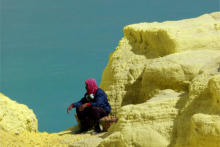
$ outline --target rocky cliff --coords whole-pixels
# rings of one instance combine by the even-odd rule
[[[220,12],[206,14],[196,18],[188,19],[177,21],[168,21],[160,23],[156,22],[150,23],[144,23],[129,25],[124,28],[124,35],[115,51],[110,55],[108,64],[104,71],[102,79],[101,86],[108,94],[110,102],[113,107],[113,114],[117,114],[119,120],[117,124],[110,128],[108,135],[100,144],[100,146],[145,146],[152,147],[173,146],[177,147],[202,146],[220,146],[220,135],[219,131],[220,127],[220,75],[218,70],[220,63]]]
[[[105,90],[112,106],[112,114],[118,116],[118,122],[111,127],[106,134],[92,135],[88,133],[82,134],[74,134],[75,127],[59,133],[55,133],[37,132],[37,121],[32,111],[27,109],[16,112],[10,112],[18,107],[10,107],[5,100],[5,96],[0,95],[0,146],[78,146],[121,147],[205,147],[211,146],[214,147],[220,147],[220,12],[210,13],[196,18],[174,21],[144,23],[128,25],[124,29],[124,36],[120,41],[118,46],[115,50],[109,57],[109,61],[104,71],[100,87]],[[21,110],[26,106],[21,105]]]

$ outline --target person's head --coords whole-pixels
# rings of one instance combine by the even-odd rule
[[[85,81],[86,86],[86,90],[88,94],[95,94],[95,93],[98,88],[96,82],[96,80],[91,78]]]

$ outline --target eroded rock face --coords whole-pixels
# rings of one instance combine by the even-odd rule
[[[172,88],[172,86],[178,90],[187,89],[188,83],[198,72],[202,67],[211,62],[212,58],[217,58],[219,54],[220,42],[219,27],[220,21],[219,16],[219,12],[206,14],[196,18],[177,21],[169,21],[161,23],[153,22],[155,23],[144,23],[129,25],[124,28],[124,35],[115,51],[110,55],[108,64],[104,71],[100,86],[106,91],[113,107],[113,111],[123,105],[131,103],[140,103],[152,96],[158,90],[162,88],[166,89],[167,87]],[[158,85],[151,85],[157,82],[163,82],[158,89]],[[149,78],[151,82],[150,86],[145,90],[148,84]],[[135,92],[131,91],[135,88]],[[142,95],[146,95],[145,99]],[[161,81],[158,80],[159,77]]]
[[[38,122],[34,113],[34,112],[25,105],[21,104],[19,104],[16,102],[10,99],[4,95],[0,93],[0,129],[9,133],[14,133],[18,134],[25,131],[33,132],[37,132],[38,130]]]
[[[220,113],[220,85],[219,71],[220,57],[220,11],[216,13],[206,14],[196,18],[175,21],[144,23],[129,25],[124,28],[124,35],[115,51],[110,55],[108,64],[104,71],[100,87],[105,90],[112,106],[112,113],[117,115],[119,119],[118,123],[113,126],[109,129],[109,136],[104,139],[99,146],[111,146],[115,145],[128,146],[174,146],[178,147],[189,146],[219,146],[218,131],[218,125]],[[160,142],[154,138],[160,138]],[[134,132],[134,136],[129,133]],[[202,139],[204,135],[207,139]],[[208,121],[210,117],[211,121]]]
[[[110,136],[104,139],[100,146],[106,146],[107,144],[112,145],[111,140],[108,144],[108,139],[115,136],[119,136],[119,138],[115,137],[113,143],[117,146],[118,143],[123,142],[123,146],[144,146],[155,147],[159,146],[163,147],[167,146],[172,135],[173,122],[178,114],[177,103],[184,95],[176,92],[170,89],[162,91],[148,102],[140,104],[134,105],[128,105],[121,108],[118,114],[119,119],[117,123],[109,129]]]
[[[191,126],[189,140],[189,144],[192,146],[220,146],[220,137],[219,139],[220,133],[220,116],[218,115],[213,115],[201,114],[197,113],[199,114],[194,114],[191,119]]]

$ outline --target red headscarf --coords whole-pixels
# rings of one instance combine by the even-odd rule
[[[88,91],[89,96],[90,94],[94,94],[94,96],[98,88],[96,82],[96,80],[91,78],[91,79],[86,80],[85,83],[87,85]]]

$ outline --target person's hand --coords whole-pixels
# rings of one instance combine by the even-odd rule
[[[72,104],[67,108],[67,113],[69,113],[70,109],[71,111],[74,106],[73,104]]]
[[[79,109],[79,111],[83,111],[88,105],[87,103],[83,104],[82,104]]]

